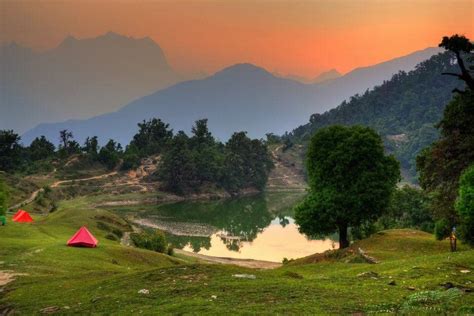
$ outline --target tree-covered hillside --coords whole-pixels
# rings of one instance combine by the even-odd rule
[[[395,75],[388,81],[370,91],[366,91],[363,95],[356,95],[347,102],[345,101],[337,107],[322,114],[313,114],[310,118],[310,122],[293,130],[290,134],[286,135],[291,143],[306,143],[314,132],[323,127],[336,124],[347,125],[361,124],[374,128],[382,135],[385,142],[386,149],[394,154],[400,161],[402,167],[410,178],[416,175],[415,164],[415,158],[419,151],[437,139],[438,133],[435,126],[440,120],[445,106],[451,98],[453,89],[461,85],[457,79],[440,74],[444,72],[452,72],[458,69],[452,54],[448,52],[434,56],[428,60],[421,63],[411,72],[401,72]]]

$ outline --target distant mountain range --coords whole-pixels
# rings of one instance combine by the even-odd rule
[[[60,121],[71,118],[85,118],[113,111],[133,100],[176,83],[182,79],[169,65],[161,48],[149,38],[136,39],[110,32],[97,38],[79,39],[70,36],[63,40],[57,48],[44,52],[36,52],[13,43],[0,48],[0,128],[7,128],[22,132],[40,123]]]
[[[70,120],[59,123],[41,124],[21,136],[25,144],[29,144],[34,137],[44,135],[56,143],[60,129],[68,129],[72,131],[76,139],[81,142],[88,136],[97,135],[102,143],[111,137],[123,144],[127,144],[137,129],[136,123],[156,116],[169,123],[173,129],[189,131],[194,121],[201,118],[208,118],[210,130],[221,140],[225,140],[235,131],[248,131],[250,137],[261,137],[270,132],[280,134],[306,122],[310,114],[323,112],[336,106],[356,93],[361,93],[389,79],[400,70],[410,71],[420,62],[439,52],[438,48],[430,48],[373,66],[357,69],[341,77],[325,81],[319,84],[305,84],[292,80],[277,77],[262,68],[249,64],[236,64],[204,79],[182,82],[131,102],[117,111],[82,120]]]

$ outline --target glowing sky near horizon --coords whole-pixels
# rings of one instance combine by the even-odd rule
[[[176,0],[162,1],[140,0],[54,0],[0,0],[0,42],[4,43],[12,41],[37,50],[44,50],[56,47],[68,34],[80,38],[95,37],[110,31],[133,37],[150,37],[162,47],[171,65],[177,70],[184,73],[212,73],[226,66],[240,62],[249,62],[282,74],[292,74],[310,78],[325,70],[335,68],[344,73],[357,67],[370,65],[410,53],[431,46],[436,46],[443,35],[459,33],[474,39],[474,0],[332,0],[310,1],[288,0]]]

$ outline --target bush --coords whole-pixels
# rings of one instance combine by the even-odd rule
[[[450,223],[445,219],[440,219],[442,220],[438,220],[435,224],[434,233],[435,233],[435,237],[437,240],[441,240],[449,236],[451,231],[450,227]]]
[[[420,229],[427,232],[432,233],[433,231],[434,222],[429,209],[429,198],[422,190],[405,185],[405,186],[396,190],[392,195],[387,211],[378,221],[378,223],[381,227],[381,229],[404,228],[409,228]]]
[[[174,254],[174,249],[170,244],[167,249],[167,253],[169,256],[173,256]]]
[[[461,175],[460,181],[459,196],[456,202],[455,208],[458,214],[460,221],[459,231],[460,233],[460,238],[464,241],[474,246],[474,164]]]
[[[118,241],[119,239],[116,235],[112,233],[108,233],[105,237],[107,239],[115,241]]]
[[[133,233],[129,235],[136,247],[155,251],[160,253],[164,253],[168,251],[168,246],[165,235],[160,231],[156,230],[151,232],[144,231],[140,233]]]
[[[5,215],[7,208],[8,192],[6,186],[0,178],[0,216]]]
[[[368,222],[364,222],[364,223],[359,226],[358,226],[351,228],[350,233],[352,237],[353,240],[359,240],[367,238],[378,231],[382,230],[381,229],[376,223]]]

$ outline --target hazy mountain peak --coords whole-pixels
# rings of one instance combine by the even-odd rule
[[[74,37],[75,36],[69,35],[59,44],[58,48],[64,47],[68,47],[73,45],[79,40]]]
[[[338,78],[342,76],[342,74],[335,69],[330,69],[330,70],[323,72],[316,77],[313,81],[313,83],[321,83],[326,81],[331,80]]]
[[[100,37],[113,39],[120,38],[128,38],[125,36],[112,31],[108,31],[108,32],[101,36],[96,37],[98,38],[102,38]]]
[[[1,72],[9,75],[0,76],[0,126],[7,128],[13,127],[20,132],[40,122],[88,117],[113,111],[135,99],[167,87],[179,81],[181,77],[170,67],[160,46],[149,38],[137,38],[129,37],[113,32],[108,32],[97,37],[79,38],[69,35],[55,48],[42,52],[35,52],[15,44],[0,48],[0,64]]]
[[[250,63],[240,63],[233,65],[215,73],[214,77],[220,79],[228,77],[229,78],[245,78],[249,77],[253,78],[262,77],[274,77],[273,75],[263,68],[257,66]]]

